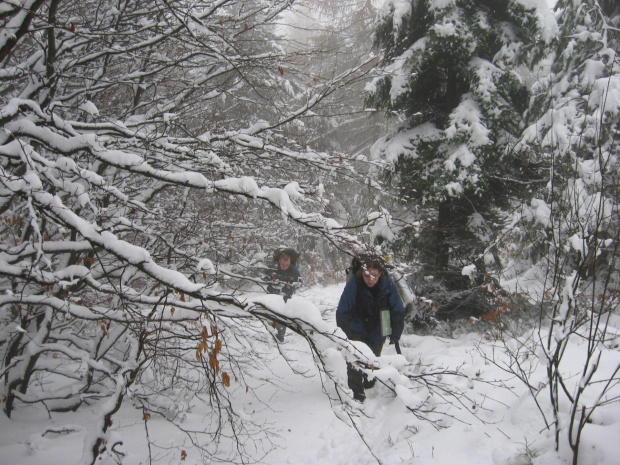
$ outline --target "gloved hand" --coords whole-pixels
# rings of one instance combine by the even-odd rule
[[[398,343],[398,340],[392,337],[390,337],[389,344],[390,345],[394,345],[397,341]]]

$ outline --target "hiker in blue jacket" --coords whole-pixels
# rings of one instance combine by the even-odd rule
[[[385,341],[389,336],[391,344],[398,342],[404,329],[404,306],[395,284],[386,272],[385,263],[381,257],[373,256],[357,257],[359,266],[354,275],[347,282],[337,307],[336,318],[337,325],[342,329],[350,340],[361,341],[368,345],[376,356],[380,356]],[[348,383],[354,394],[354,398],[361,401],[365,400],[364,388],[370,387],[375,383],[369,383],[364,373],[355,368],[352,364],[348,364]]]

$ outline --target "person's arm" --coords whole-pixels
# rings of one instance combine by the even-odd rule
[[[390,337],[390,342],[398,342],[404,329],[404,318],[405,314],[403,302],[398,292],[394,282],[390,279],[388,296],[389,296],[390,317],[390,321],[392,329],[392,333]]]
[[[280,289],[277,282],[278,280],[278,274],[276,268],[271,268],[265,267],[264,272],[265,280],[272,283],[267,285],[267,293],[278,294],[280,293]]]
[[[275,268],[269,267],[263,267],[261,270],[263,276],[266,281],[275,281],[277,277],[277,271]]]
[[[344,331],[348,338],[352,338],[352,332],[350,326],[350,322],[352,318],[356,303],[357,289],[357,284],[356,279],[350,279],[346,284],[339,302],[336,313],[336,325]]]
[[[291,287],[295,290],[303,286],[303,280],[300,273],[299,269],[295,266],[292,270],[292,281]]]

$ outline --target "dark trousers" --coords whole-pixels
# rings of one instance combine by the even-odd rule
[[[284,338],[286,331],[287,328],[283,324],[277,323],[276,329],[277,331],[277,336],[276,336],[279,342],[284,342]]]
[[[373,387],[376,380],[369,381],[366,373],[356,367],[353,363],[347,362],[347,368],[348,386],[353,392],[354,399],[359,400],[363,402],[366,399],[365,390]],[[384,339],[381,340],[381,343],[373,347],[368,342],[364,340],[360,334],[354,333],[350,339],[351,340],[360,341],[366,343],[377,357],[380,356],[383,347]]]

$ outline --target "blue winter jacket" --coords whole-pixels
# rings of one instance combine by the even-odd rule
[[[356,339],[361,336],[361,340],[373,349],[381,345],[385,338],[381,337],[379,314],[380,309],[389,308],[392,332],[390,338],[395,341],[400,340],[404,327],[404,305],[393,281],[388,275],[384,274],[380,278],[376,285],[369,289],[361,278],[352,278],[347,281],[338,305],[336,315],[336,323],[345,333],[349,339]]]

